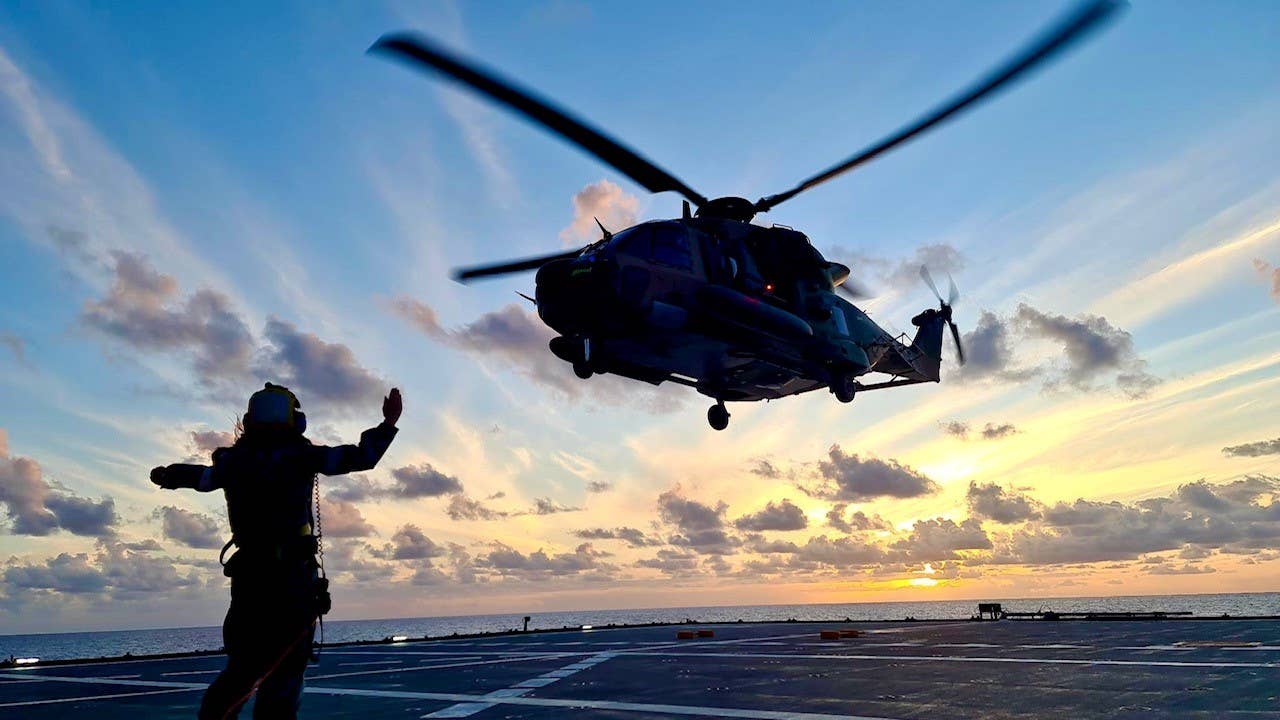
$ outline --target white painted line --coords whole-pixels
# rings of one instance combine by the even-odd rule
[[[90,684],[114,685],[141,687],[185,689],[205,689],[208,684],[201,683],[124,679],[106,679],[98,677],[84,676],[28,675],[16,675],[9,673],[2,673],[0,677],[23,679],[36,679],[47,682],[60,682]]]
[[[932,647],[947,648],[998,648],[1003,646],[987,643],[939,643],[930,646]]]
[[[531,658],[538,658],[542,657],[551,658],[580,656],[590,654],[590,651],[514,651],[510,650],[494,651],[475,650],[463,651],[390,651],[382,652],[360,651],[340,651],[324,650],[323,655],[343,655],[385,657],[416,656],[428,656],[451,657],[466,656],[470,657],[490,655],[509,656],[527,656]]]
[[[358,662],[338,663],[338,666],[359,666],[378,665],[401,664],[405,661],[402,660],[383,660],[379,661],[368,661]]]
[[[175,688],[168,689],[144,691],[65,698],[35,700],[5,703],[0,703],[0,708],[22,707],[64,703],[88,702],[93,701],[115,699],[129,697],[148,696],[184,692],[190,692],[198,688]]]
[[[618,651],[605,651],[583,660],[546,673],[536,678],[523,681],[511,687],[492,691],[481,697],[484,702],[467,702],[453,705],[435,712],[420,717],[424,718],[453,718],[466,717],[493,706],[486,701],[521,697],[537,688],[547,686],[614,657]]]
[[[1158,645],[1154,644],[1143,646],[1120,646],[1113,648],[1119,650],[1134,650],[1157,651],[1193,651],[1199,649],[1194,647],[1175,645]]]
[[[332,688],[307,686],[303,691],[309,694],[322,694],[403,699],[454,701],[477,707],[468,715],[498,704],[553,708],[624,711],[683,716],[697,716],[727,718],[742,718],[750,720],[894,720],[890,718],[870,716],[698,706],[635,703],[601,700],[551,698],[516,696],[503,698],[449,693],[425,693],[357,688]],[[422,717],[467,717],[461,714],[432,714]],[[461,705],[456,705],[446,710],[460,712]]]
[[[829,661],[881,661],[885,660],[931,662],[1038,664],[1093,665],[1151,667],[1244,668],[1280,668],[1280,662],[1216,662],[1094,659],[947,656],[928,656],[881,654],[780,654],[758,653],[667,653],[633,651],[624,653],[629,656],[728,658],[745,659],[807,659]]]
[[[1033,644],[1027,645],[1018,645],[1015,647],[1022,649],[1092,649],[1095,646],[1066,644],[1041,644],[1037,645]]]
[[[163,673],[160,675],[165,676],[184,676],[191,675],[212,674],[216,674],[222,672],[220,669],[213,669],[209,670],[186,671]]]
[[[406,673],[438,669],[496,664],[527,661],[528,658],[482,660],[477,658],[472,658],[465,661],[427,665],[407,666],[370,670],[333,673],[321,675],[307,676],[306,680],[316,680],[385,674]]]

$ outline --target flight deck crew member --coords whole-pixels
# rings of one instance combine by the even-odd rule
[[[233,543],[237,549],[223,569],[231,579],[231,603],[222,628],[228,664],[205,692],[198,718],[220,720],[235,717],[256,690],[255,720],[297,717],[305,668],[311,652],[316,620],[330,609],[327,582],[320,574],[316,554],[318,548],[312,504],[317,474],[336,475],[373,469],[396,436],[403,401],[397,388],[383,400],[383,423],[362,433],[359,444],[330,447],[314,445],[304,435],[307,421],[296,396],[285,387],[269,383],[250,398],[241,434],[231,446],[213,451],[212,466],[181,464],[158,467],[151,471],[151,481],[165,489],[188,488],[203,492],[223,489],[233,537],[223,549],[224,554]]]

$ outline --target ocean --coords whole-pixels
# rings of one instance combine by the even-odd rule
[[[802,620],[832,621],[843,620],[964,619],[976,614],[976,600],[696,607],[539,613],[531,617],[530,629],[536,629],[684,621],[711,622]],[[13,635],[0,636],[0,657],[36,657],[47,660],[218,650],[222,644],[219,626]],[[1143,596],[1052,598],[1001,600],[1006,611],[1030,611],[1049,609],[1059,612],[1189,611],[1196,616],[1241,616],[1280,615],[1280,593]],[[416,638],[510,630],[522,627],[522,614],[329,621],[324,624],[325,643],[372,640],[401,635]]]

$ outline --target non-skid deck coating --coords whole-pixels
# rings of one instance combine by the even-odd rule
[[[303,718],[609,718],[640,720],[663,717],[748,718],[767,720],[1026,718],[1280,718],[1280,622],[1248,620],[1167,620],[1158,622],[796,623],[697,626],[715,629],[715,638],[677,641],[675,627],[608,629],[325,649],[319,664],[309,668]],[[0,718],[91,717],[96,719],[193,717],[203,689],[224,663],[219,655],[162,660],[138,660],[0,671]],[[862,638],[820,640],[819,629],[860,628]]]

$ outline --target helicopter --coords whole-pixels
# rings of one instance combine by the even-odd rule
[[[725,430],[730,418],[725,402],[766,401],[826,388],[842,403],[851,402],[859,392],[939,381],[944,330],[949,329],[960,364],[965,359],[952,309],[959,296],[953,280],[945,299],[925,266],[919,272],[939,303],[913,317],[914,337],[892,335],[851,302],[867,296],[852,280],[849,266],[825,259],[804,233],[783,225],[764,226],[752,220],[797,195],[864,164],[974,106],[1101,25],[1122,6],[1115,0],[1095,0],[1082,4],[1002,64],[947,101],[864,150],[785,191],[753,201],[733,196],[708,198],[614,138],[526,88],[415,33],[389,33],[378,40],[368,52],[388,55],[459,83],[573,143],[653,193],[675,192],[684,197],[682,217],[645,222],[614,232],[599,223],[601,238],[582,248],[455,270],[452,277],[461,282],[535,270],[535,296],[520,295],[534,304],[542,321],[557,333],[548,348],[582,379],[609,373],[657,385],[668,381],[687,386],[714,400],[706,415],[712,429]],[[871,372],[888,377],[874,382],[860,380]]]

